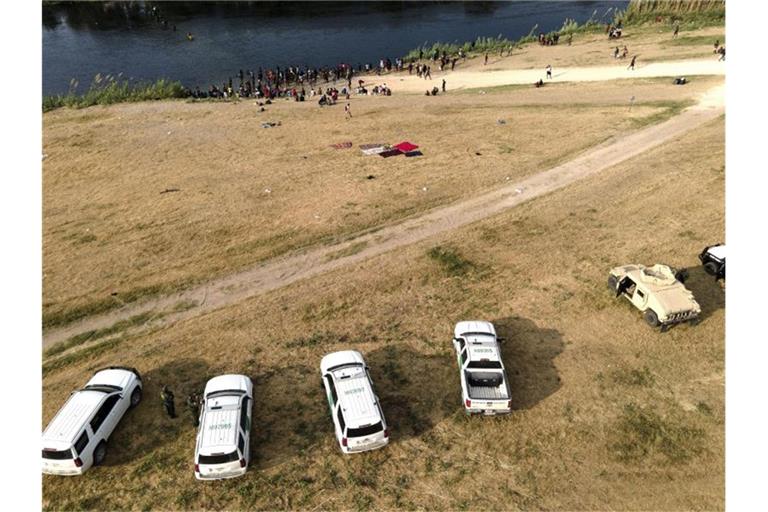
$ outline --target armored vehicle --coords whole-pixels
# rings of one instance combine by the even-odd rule
[[[661,327],[662,332],[674,324],[684,322],[696,323],[702,310],[693,295],[683,284],[685,272],[677,272],[668,266],[659,264],[648,267],[637,264],[632,264],[613,268],[610,272],[608,280],[608,286],[616,296],[623,296],[637,308],[644,313],[644,319],[652,327]]]

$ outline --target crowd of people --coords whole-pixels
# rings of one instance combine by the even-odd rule
[[[606,27],[606,33],[609,39],[617,39],[621,38],[623,29],[622,20],[618,20],[617,25],[607,24]]]
[[[538,37],[538,41],[540,45],[547,46],[557,45],[559,43],[560,35],[559,33],[555,33],[551,35],[545,35],[544,33],[540,33]]]

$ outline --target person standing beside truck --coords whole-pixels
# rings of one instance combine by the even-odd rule
[[[199,427],[200,407],[201,399],[198,393],[194,392],[188,396],[186,403],[188,411],[189,410],[194,427]]]
[[[175,398],[173,393],[167,385],[164,385],[161,392],[161,399],[165,410],[169,417],[172,419],[176,418],[174,398]]]

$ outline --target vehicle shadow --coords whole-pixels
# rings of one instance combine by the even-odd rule
[[[507,317],[493,320],[498,336],[506,340],[501,346],[502,359],[508,375],[513,410],[529,409],[557,391],[561,386],[561,380],[554,361],[564,348],[564,342],[559,331],[540,327],[529,319],[518,317]]]
[[[311,449],[326,441],[336,444],[333,424],[319,370],[319,359],[316,365],[295,365],[271,370],[256,376],[254,382],[254,425],[251,435],[252,463],[255,468],[264,469],[280,464]],[[391,433],[391,442],[395,443],[414,436],[420,436],[460,406],[459,384],[455,366],[450,356],[424,355],[407,346],[389,345],[363,354],[369,367],[375,390]]]
[[[460,385],[457,364],[451,354],[437,355],[429,355],[423,354],[404,344],[398,345],[390,344],[365,355],[381,406],[391,432],[391,442],[397,442],[413,437],[418,437],[430,430],[438,423],[458,410],[461,405]]]
[[[318,366],[296,365],[271,369],[253,376],[254,394],[251,437],[251,464],[258,469],[265,469],[282,463],[319,443],[324,436],[333,437],[333,426],[330,419],[325,393],[322,387]]]
[[[109,439],[108,453],[103,464],[107,466],[120,465],[149,456],[155,456],[154,451],[171,442],[181,435],[194,437],[196,432],[191,415],[185,405],[186,397],[194,391],[202,392],[206,382],[211,377],[209,365],[201,359],[182,359],[171,361],[157,368],[142,372],[143,392],[143,399],[136,408],[128,411]],[[160,396],[163,385],[168,385],[175,395],[176,418],[172,419],[168,417],[162,405]],[[190,446],[193,451],[194,443]],[[192,456],[190,451],[189,460]]]
[[[716,281],[714,277],[706,273],[702,265],[694,267],[688,268],[688,278],[685,282],[685,287],[693,293],[695,299],[701,307],[701,311],[700,320],[702,321],[709,317],[717,310],[724,309],[725,305],[725,293],[720,284]]]

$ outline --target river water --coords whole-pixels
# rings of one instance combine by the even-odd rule
[[[96,74],[149,81],[164,78],[181,81],[186,87],[206,89],[212,83],[219,84],[243,70],[280,66],[321,66],[339,64],[377,63],[379,58],[398,57],[427,42],[459,42],[501,35],[513,40],[525,35],[537,24],[537,33],[558,29],[567,17],[583,22],[592,17],[599,20],[611,20],[614,9],[624,9],[629,1],[513,1],[501,2],[86,2],[43,6],[43,95],[68,92],[72,78],[79,82],[77,92],[84,92]],[[167,29],[149,14],[156,5],[168,23]],[[191,33],[195,40],[187,41],[186,33]]]

